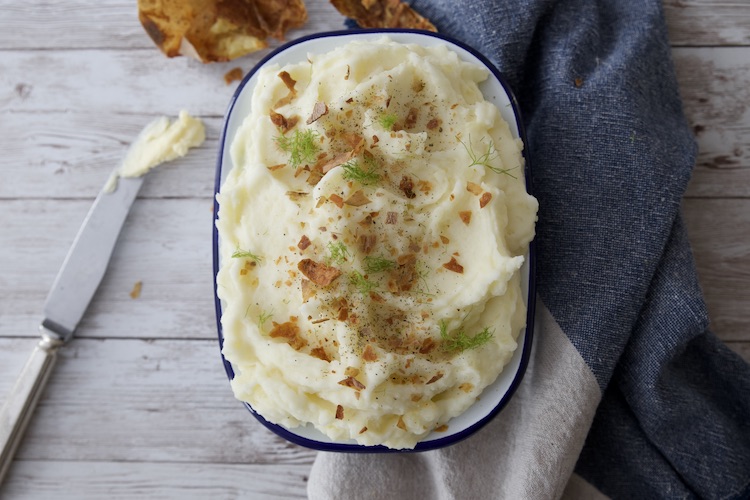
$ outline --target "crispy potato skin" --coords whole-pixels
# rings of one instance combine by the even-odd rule
[[[434,25],[415,11],[409,6],[399,0],[330,0],[334,7],[345,16],[352,18],[363,28],[407,28],[437,31]]]
[[[138,0],[139,19],[145,31],[167,57],[189,55],[203,62],[224,62],[267,47],[269,36],[283,41],[288,30],[303,26],[307,20],[307,11],[303,0]],[[345,16],[352,18],[365,28],[410,28],[437,31],[432,23],[399,0],[330,0],[334,7]]]
[[[288,30],[302,26],[307,20],[307,13],[303,0],[138,0],[139,19],[145,31],[167,57],[190,55],[204,62],[216,62],[227,61],[267,47],[267,38],[272,37],[282,40]]]

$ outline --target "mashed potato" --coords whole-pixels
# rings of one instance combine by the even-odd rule
[[[499,375],[516,347],[516,339],[525,322],[525,301],[521,294],[519,270],[533,235],[538,202],[525,192],[521,141],[514,138],[495,105],[485,100],[477,84],[489,76],[485,68],[464,62],[445,46],[425,47],[395,43],[386,38],[373,42],[353,42],[325,54],[310,54],[308,61],[284,67],[264,67],[259,73],[249,114],[232,143],[233,167],[218,195],[221,266],[218,276],[218,293],[223,302],[224,354],[235,370],[232,387],[237,398],[248,403],[268,421],[290,428],[310,424],[334,440],[409,449],[430,432],[448,429],[450,419],[464,412]]]

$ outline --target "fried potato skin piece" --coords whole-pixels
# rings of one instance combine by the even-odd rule
[[[139,19],[146,32],[167,57],[190,55],[204,62],[214,62],[227,61],[267,47],[267,38],[272,37],[282,40],[288,30],[302,26],[307,20],[307,13],[303,0],[138,0]]]
[[[433,24],[415,11],[407,4],[398,0],[330,0],[331,4],[342,14],[355,20],[362,28],[408,28],[426,30],[435,32],[437,30]]]

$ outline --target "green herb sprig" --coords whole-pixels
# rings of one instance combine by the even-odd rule
[[[290,155],[289,164],[293,167],[297,167],[304,163],[311,162],[316,159],[316,156],[320,149],[318,142],[319,134],[312,129],[308,129],[301,131],[297,129],[290,135],[281,135],[276,137],[275,141],[280,150]]]
[[[329,242],[328,245],[329,257],[326,259],[328,264],[333,263],[340,265],[347,261],[350,254],[348,249],[346,245],[342,242]]]
[[[362,295],[366,295],[373,290],[377,288],[378,284],[376,282],[369,280],[358,271],[354,271],[349,274],[349,281]]]
[[[261,264],[263,258],[255,254],[250,251],[244,250],[238,248],[231,256],[233,258],[248,258],[252,260],[257,264]]]
[[[423,289],[417,289],[416,292],[427,296],[435,296],[435,294],[431,293],[429,285],[426,278],[430,274],[430,270],[425,263],[421,260],[417,260],[415,267],[415,271],[420,283],[423,287]]]
[[[358,162],[354,160],[351,161],[343,164],[342,167],[344,171],[343,178],[349,180],[353,180],[365,186],[372,185],[378,183],[382,177],[371,167],[366,170],[360,166]]]
[[[387,113],[380,116],[378,120],[381,126],[386,130],[391,130],[397,121],[399,116],[391,113]]]
[[[272,318],[274,313],[273,309],[269,311],[263,311],[259,314],[258,319],[258,323],[260,328],[263,328],[264,324],[270,319]]]
[[[377,273],[387,271],[396,268],[397,264],[395,261],[384,258],[385,257],[366,256],[363,261],[365,270],[368,273]]]
[[[509,169],[504,169],[491,165],[491,162],[495,160],[499,156],[492,142],[487,147],[487,148],[483,153],[479,154],[473,150],[471,146],[458,139],[459,141],[464,147],[472,162],[466,167],[469,168],[476,165],[483,166],[499,174],[505,174],[515,179],[516,177],[510,171],[518,167],[516,167]]]
[[[462,328],[452,334],[448,334],[446,321],[440,321],[440,335],[443,342],[443,350],[448,351],[457,351],[461,352],[470,349],[475,349],[487,343],[494,335],[494,331],[486,327],[482,330],[471,337],[466,334]]]

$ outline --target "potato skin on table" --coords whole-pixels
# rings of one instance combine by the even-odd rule
[[[345,16],[352,18],[363,28],[407,28],[437,31],[434,25],[415,11],[408,5],[398,0],[330,0],[334,7]]]
[[[272,37],[282,40],[288,30],[302,26],[307,20],[307,13],[303,0],[138,0],[139,19],[146,32],[166,56],[171,57],[187,55],[206,63],[227,61],[267,47],[267,38]]]

